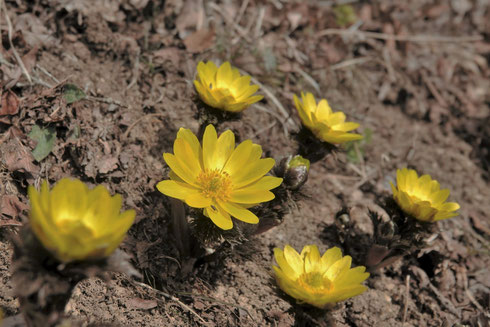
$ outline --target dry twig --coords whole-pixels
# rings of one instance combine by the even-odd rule
[[[355,30],[335,29],[326,29],[317,33],[316,36],[319,37],[330,35],[355,36],[366,38],[371,38],[385,40],[404,41],[422,43],[429,43],[433,42],[442,43],[457,43],[476,42],[484,40],[481,35],[464,36],[451,36],[429,35],[396,35],[383,33],[364,31]]]
[[[0,0],[0,13],[3,9],[8,28],[8,37],[10,46],[17,61],[22,70],[23,74],[25,75],[28,80],[30,84],[32,84],[32,80],[30,75],[25,66],[17,51],[14,46],[12,39],[12,25],[9,17],[7,11],[6,6],[4,0]]]
[[[169,294],[160,290],[154,288],[146,284],[139,282],[131,280],[127,280],[135,286],[139,286],[150,290],[162,296],[175,302],[181,306],[184,310],[188,311],[196,317],[204,326],[209,326],[208,322],[203,319],[199,314],[187,305],[185,304],[176,297]]]
[[[154,114],[149,114],[141,117],[131,124],[128,128],[123,135],[123,139],[125,139],[128,137],[129,133],[138,123],[147,118],[152,117],[164,117],[167,115],[163,113],[152,113]]]
[[[408,304],[409,298],[410,292],[409,294],[410,282],[410,275],[407,275],[406,278],[406,289],[404,303],[404,308],[402,320],[402,326],[405,324],[408,310]]]

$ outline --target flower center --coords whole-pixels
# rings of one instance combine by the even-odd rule
[[[333,283],[329,279],[325,277],[321,273],[317,272],[311,272],[309,273],[305,273],[299,276],[297,282],[305,289],[312,293],[321,294],[331,291],[333,287]]]
[[[205,169],[199,174],[197,178],[197,182],[201,188],[201,192],[205,197],[214,199],[224,201],[228,200],[231,194],[232,189],[232,185],[230,177],[226,172],[222,172],[218,170],[211,170]]]
[[[220,99],[231,96],[232,97],[235,99],[235,90],[234,88],[230,88],[224,87],[226,88],[220,87],[219,89],[216,85],[210,84],[209,87],[210,91],[215,95],[218,95],[219,100]]]
[[[425,202],[429,202],[431,205],[432,203],[431,199],[423,194],[419,194],[421,193],[415,191],[415,192],[407,193],[408,195],[414,203]]]
[[[56,226],[59,230],[61,234],[70,235],[75,234],[81,238],[90,238],[94,237],[95,233],[94,229],[91,228],[85,221],[64,216],[64,217],[56,221]]]

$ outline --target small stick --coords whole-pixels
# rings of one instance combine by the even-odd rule
[[[319,95],[321,95],[321,91],[318,83],[309,75],[303,70],[300,67],[299,69],[299,65],[295,65],[295,70],[312,86]]]
[[[120,107],[123,107],[127,108],[128,106],[123,104],[120,102],[111,98],[101,97],[97,97],[88,95],[84,98],[88,100],[100,102],[108,104],[114,104]]]
[[[32,85],[32,81],[31,77],[24,64],[13,44],[12,37],[12,25],[9,16],[8,17],[6,6],[4,0],[1,0],[0,5],[0,13],[3,9],[6,20],[8,27],[8,35],[9,43],[12,49],[14,55],[16,59],[24,74],[28,80],[31,85]]]
[[[468,281],[466,272],[466,268],[462,267],[461,270],[461,271],[463,278],[463,283],[465,291],[466,294],[468,298],[481,312],[485,312],[485,310],[480,304],[474,297],[468,288]]]
[[[249,311],[244,307],[231,303],[220,300],[210,297],[204,295],[187,292],[175,292],[180,295],[195,298],[199,298],[208,301],[220,304],[234,307],[242,310],[246,312],[253,321],[253,318]]]
[[[41,65],[37,64],[36,63],[36,68],[38,68],[40,70],[46,75],[52,79],[52,80],[58,84],[61,82],[54,76],[43,67]]]
[[[428,35],[396,35],[383,33],[363,31],[355,30],[333,29],[326,29],[317,33],[316,36],[318,37],[330,35],[341,35],[345,36],[354,35],[366,38],[370,38],[386,40],[405,41],[411,42],[426,43],[434,42],[445,43],[455,43],[476,42],[484,40],[481,35],[462,36],[450,36]]]
[[[349,66],[362,64],[370,61],[374,59],[370,57],[361,57],[359,58],[355,58],[346,60],[330,66],[330,70],[332,70],[332,71],[345,68]]]
[[[229,18],[226,13],[224,13],[222,8],[219,7],[219,6],[212,2],[211,2],[207,5],[210,7],[215,11],[220,14],[225,21],[229,24],[233,26],[233,28],[237,31],[239,35],[249,42],[252,42],[251,38],[249,37],[242,27]]]
[[[149,114],[141,117],[131,124],[123,135],[123,139],[126,139],[128,136],[130,131],[140,122],[144,119],[150,117],[157,117],[161,116],[162,117],[166,116],[165,114],[161,113],[152,113],[154,114]]]
[[[274,94],[266,87],[256,79],[253,77],[251,77],[251,81],[255,84],[259,85],[261,90],[265,93],[270,100],[274,103],[279,110],[279,111],[283,116],[286,120],[287,121],[285,122],[294,127],[295,125],[288,112]]]
[[[407,275],[406,278],[406,288],[404,305],[404,309],[402,321],[402,326],[405,324],[408,310],[409,291],[410,285],[410,275]]]
[[[188,311],[198,318],[201,323],[206,326],[208,326],[208,322],[203,319],[200,315],[187,305],[182,302],[176,297],[169,294],[160,290],[154,288],[144,283],[139,282],[131,280],[128,280],[131,284],[140,286],[141,287],[151,290],[158,294],[179,304],[183,309]]]

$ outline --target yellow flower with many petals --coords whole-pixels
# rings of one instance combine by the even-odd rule
[[[305,246],[300,254],[294,250],[291,246],[286,245],[284,251],[278,248],[274,248],[274,255],[278,266],[273,266],[275,277],[280,288],[286,293],[296,299],[301,303],[307,303],[319,308],[326,308],[327,306],[363,293],[368,288],[360,284],[369,277],[369,273],[365,273],[365,267],[362,266],[351,268],[351,256],[342,256],[341,250],[336,247],[330,248],[321,257],[317,245],[309,245]]]
[[[247,108],[248,106],[261,100],[264,97],[261,95],[252,95],[259,89],[259,85],[250,85],[251,77],[247,75],[241,76],[239,71],[231,66],[229,62],[224,63],[218,68],[211,60],[206,63],[202,62],[198,62],[197,71],[199,80],[194,80],[194,85],[201,99],[209,106],[231,112],[240,112]]]
[[[403,168],[397,171],[397,188],[391,182],[391,187],[393,192],[393,196],[395,200],[404,212],[421,221],[430,222],[436,221],[453,217],[460,213],[454,212],[460,208],[459,204],[454,202],[445,202],[451,192],[447,189],[440,190],[440,185],[437,181],[432,179],[429,175],[424,175],[419,178],[416,171],[412,169]]]
[[[333,112],[326,99],[322,99],[317,103],[312,93],[305,93],[301,92],[301,100],[295,95],[293,96],[296,107],[303,125],[309,129],[317,138],[326,142],[334,144],[338,144],[350,141],[362,139],[364,136],[357,134],[348,132],[360,127],[358,123],[350,122],[345,122],[346,117],[343,112]]]
[[[30,222],[33,232],[46,249],[62,262],[67,262],[85,260],[100,259],[108,256],[119,246],[133,222],[135,217],[135,210],[128,210],[120,214],[122,199],[119,193],[112,197],[104,186],[100,185],[90,190],[83,182],[73,179],[63,178],[50,190],[46,180],[42,184],[39,192],[33,186],[29,186],[28,193],[31,205],[30,216]]]
[[[262,147],[249,140],[244,141],[235,148],[235,136],[229,129],[221,134],[219,138],[213,125],[208,125],[204,131],[202,146],[195,135],[188,129],[180,128],[174,143],[174,154],[168,153],[163,154],[164,159],[171,170],[170,176],[171,180],[165,180],[158,183],[157,188],[162,194],[182,200],[191,207],[204,208],[204,214],[208,217],[219,227],[226,230],[233,227],[231,216],[248,223],[255,224],[259,221],[258,217],[246,208],[274,199],[274,194],[269,191],[281,184],[282,178],[265,176],[275,164],[274,159],[269,158],[261,159]]]

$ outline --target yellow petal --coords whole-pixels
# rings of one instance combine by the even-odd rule
[[[249,158],[252,152],[253,144],[251,140],[246,140],[237,146],[230,156],[227,162],[223,168],[223,171],[227,172],[230,176],[234,176],[238,172],[243,169],[244,163],[249,163]]]
[[[48,249],[55,249],[60,242],[59,234],[56,233],[56,227],[52,224],[48,218],[49,214],[44,212],[41,205],[40,200],[40,193],[32,186],[28,186],[28,193],[31,206],[30,214],[29,215],[30,219],[30,223],[34,233],[44,246]],[[48,185],[44,180],[43,185]]]
[[[211,206],[212,202],[212,199],[204,196],[200,193],[194,193],[186,196],[185,199],[186,204],[192,207],[197,208],[205,208]]]
[[[449,202],[447,203],[446,203],[441,206],[441,210],[446,211],[455,211],[459,209],[460,209],[460,205],[458,203],[454,202]]]
[[[275,160],[271,158],[264,158],[266,159],[261,159],[254,162],[248,162],[245,168],[242,163],[242,170],[235,172],[231,177],[233,184],[235,188],[239,188],[252,183],[256,181],[262,177],[270,171],[275,164]]]
[[[245,190],[269,190],[273,189],[277,187],[282,183],[283,179],[281,178],[270,176],[265,176],[253,183],[249,184],[237,189]]]
[[[156,186],[159,191],[164,194],[171,197],[183,200],[189,195],[195,194],[200,192],[198,189],[186,183],[183,183],[171,180],[166,180],[159,182]]]
[[[241,92],[243,93],[245,89],[249,87],[251,79],[251,77],[247,75],[245,75],[233,80],[233,82],[231,85],[231,87],[232,89],[237,91],[238,92],[234,92],[235,96],[238,102],[238,98],[237,95]]]
[[[338,288],[348,287],[354,285],[362,283],[362,282],[368,278],[370,274],[365,272],[365,267],[361,266],[360,266],[353,268],[346,272],[342,277],[335,281],[335,287]]]
[[[444,189],[442,190],[437,192],[432,195],[432,204],[436,206],[437,205],[441,204],[446,201],[450,194],[450,193],[449,189]]]
[[[306,246],[303,250],[301,254],[301,255],[304,259],[305,266],[304,267],[306,273],[309,273],[315,271],[320,263],[321,260],[319,251],[317,246],[315,245],[309,245],[311,246]],[[304,254],[303,251],[304,251],[306,252]],[[304,250],[307,249],[306,251]]]
[[[216,76],[217,88],[228,88],[231,86],[232,82],[232,72],[230,63],[228,61],[224,63],[218,68],[218,70]]]
[[[443,212],[438,212],[434,217],[434,221],[436,221],[451,218],[459,215],[459,213],[457,212],[451,212],[441,211]]]
[[[355,285],[348,287],[337,290],[335,290],[317,300],[319,301],[317,302],[326,304],[339,302],[344,300],[358,295],[363,293],[363,292],[367,290],[367,287],[363,285]]]
[[[240,78],[240,73],[238,69],[237,68],[233,68],[232,66],[232,80],[234,81],[239,78]]]
[[[241,102],[232,104],[226,106],[226,110],[232,112],[240,112],[247,108],[249,105],[249,103],[245,102]]]
[[[243,100],[246,101],[247,105],[250,105],[260,101],[265,97],[262,95],[257,95],[249,97]]]
[[[397,194],[397,190],[393,183],[393,182],[390,181],[390,185],[393,193],[395,195]]]
[[[209,88],[211,84],[215,84],[215,76],[218,69],[214,63],[215,62],[209,61],[205,64],[203,62],[199,62],[197,69],[198,75],[203,85],[207,88]]]
[[[344,113],[342,112],[337,112],[330,114],[327,121],[329,126],[333,126],[341,124],[345,122],[346,117]]]
[[[320,121],[326,121],[328,118],[332,113],[332,111],[326,99],[321,99],[323,100],[320,100],[317,107],[316,116]]]
[[[288,245],[286,245],[284,249],[284,257],[287,262],[289,265],[295,272],[298,276],[304,272],[304,263],[300,255],[295,249]]]
[[[259,219],[255,214],[239,205],[228,202],[219,202],[219,205],[226,211],[235,218],[250,224],[257,224],[259,221]]]
[[[76,219],[76,213],[81,212],[87,207],[87,198],[88,188],[85,184],[78,180],[73,180],[66,178],[64,178],[57,183],[50,192],[49,198],[52,218],[56,220],[57,218],[66,219]],[[74,198],[72,194],[76,194],[80,196]]]
[[[185,139],[181,138],[177,138],[174,142],[174,146],[173,148],[175,157],[178,158],[181,163],[186,166],[186,170],[190,172],[197,176],[202,169],[201,164],[199,158],[195,153],[193,149],[189,143]]]
[[[404,168],[401,170],[397,169],[397,186],[399,190],[406,190],[406,182],[407,170],[408,169]]]
[[[200,171],[192,171],[174,155],[169,153],[163,153],[163,157],[165,161],[172,171],[179,177],[187,183],[197,187],[199,186],[196,183],[196,178]]]
[[[326,271],[336,262],[342,258],[342,253],[339,247],[332,247],[325,252],[321,259],[323,265],[323,269]]]
[[[230,197],[230,201],[242,204],[252,204],[266,202],[271,200],[275,198],[275,196],[272,192],[265,190],[253,190],[247,189],[242,189],[234,191],[233,192]]]
[[[259,87],[258,85],[252,85],[248,86],[240,93],[236,96],[236,100],[239,101],[244,101],[248,99],[251,96],[258,91]]]
[[[192,149],[193,152],[195,157],[198,158],[202,163],[202,149],[200,143],[195,134],[190,131],[190,129],[182,128],[180,128],[177,134],[177,138],[181,138],[187,141],[187,142]]]
[[[235,148],[235,137],[232,131],[228,130],[221,134],[217,141],[216,147],[213,158],[214,165],[215,169],[221,170],[225,164],[228,160]]]
[[[351,265],[351,260],[352,260],[350,256],[344,256],[343,258],[333,263],[328,269],[325,274],[325,275],[330,281],[335,282],[335,280],[343,274],[348,271]]]
[[[274,248],[274,256],[277,263],[279,267],[287,277],[288,278],[295,280],[299,275],[296,270],[293,269],[285,259],[283,250],[279,248]]]
[[[407,190],[410,194],[413,191],[417,184],[418,176],[415,170],[408,170],[407,177]]]
[[[316,101],[313,95],[314,94],[307,92],[309,93],[303,94],[302,92],[303,104],[310,112],[316,113],[317,108]]]
[[[213,222],[216,225],[220,228],[224,230],[228,230],[232,228],[233,224],[230,216],[227,212],[222,209],[218,207],[208,207],[204,209],[206,214]]]
[[[203,160],[204,168],[212,170],[216,168],[215,166],[215,162],[213,162],[214,154],[216,150],[217,138],[217,134],[215,129],[213,125],[209,124],[206,128],[204,132],[203,139]]]
[[[305,109],[303,105],[300,101],[298,97],[294,94],[293,97],[295,105],[301,120],[302,120],[303,124],[308,125],[311,121],[311,116],[310,111]]]
[[[351,131],[359,127],[360,125],[360,124],[353,122],[346,122],[335,126],[334,129],[334,130],[338,131],[347,132]]]
[[[339,132],[330,130],[331,131],[322,132],[321,137],[324,141],[334,144],[345,143],[345,142],[359,140],[363,138],[363,136],[358,134],[352,133]]]

